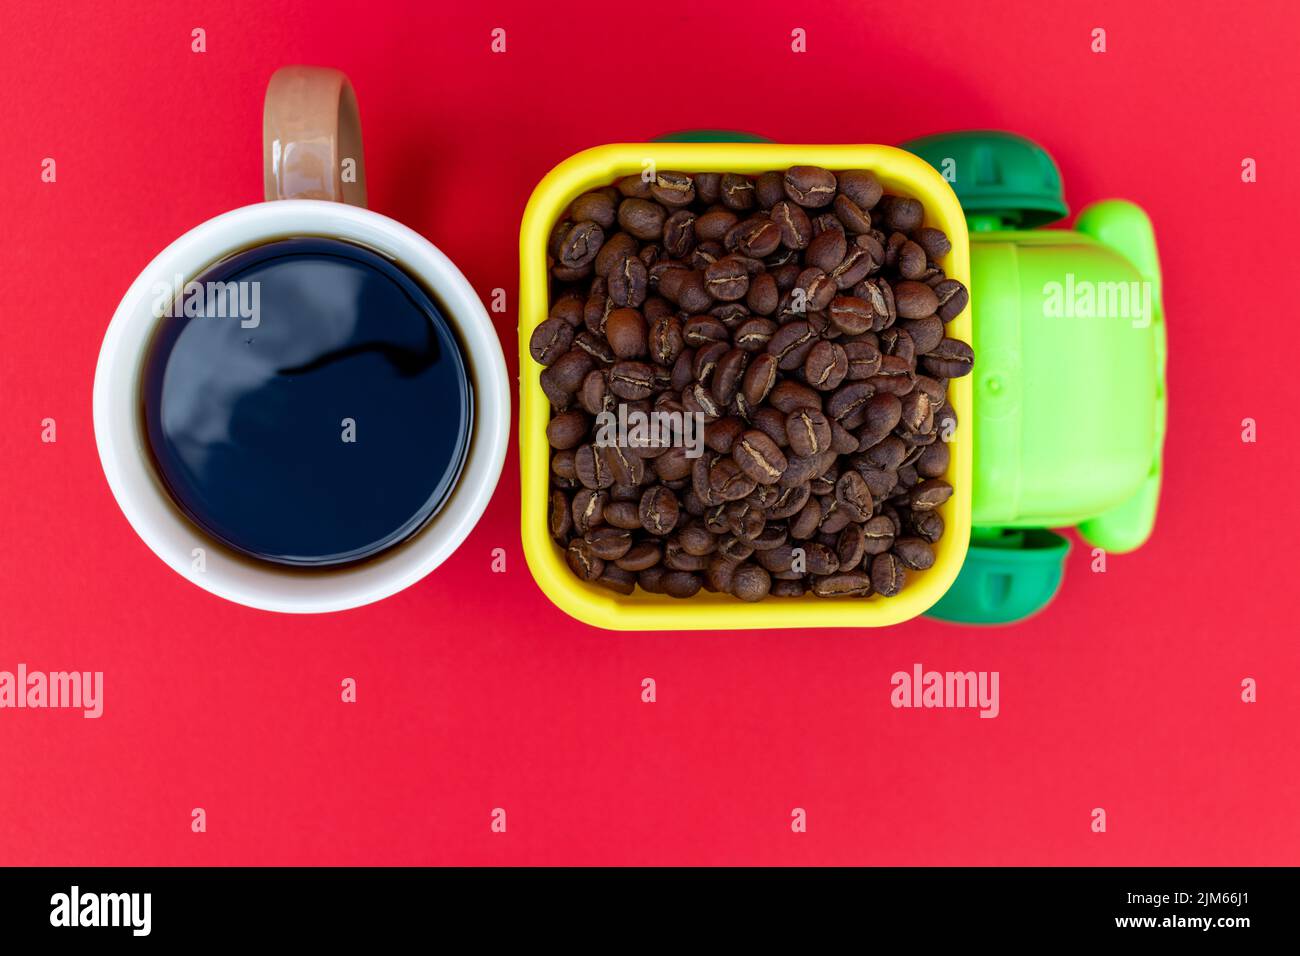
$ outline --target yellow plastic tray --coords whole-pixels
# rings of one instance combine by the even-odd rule
[[[831,169],[872,169],[887,191],[917,198],[926,209],[926,224],[944,230],[953,246],[941,267],[970,288],[968,233],[958,199],[940,174],[915,155],[884,145],[792,145],[757,143],[634,143],[605,145],[578,153],[555,167],[535,188],[523,216],[520,239],[520,298],[519,302],[521,526],[525,558],[538,585],[558,607],[584,623],[612,630],[702,630],[888,626],[918,616],[932,606],[954,582],[967,552],[971,520],[972,413],[970,376],[951,381],[948,394],[958,418],[946,477],[955,493],[941,509],[947,530],[936,547],[936,563],[925,572],[910,572],[907,587],[894,598],[770,598],[751,604],[705,590],[686,600],[636,591],[628,597],[576,578],[548,532],[549,450],[544,432],[551,409],[538,381],[542,367],[533,360],[528,348],[531,331],[549,315],[549,295],[546,248],[550,229],[573,199],[584,192],[641,171],[649,160],[660,170],[754,174],[795,165],[816,165]],[[971,342],[970,306],[947,326],[948,335]]]

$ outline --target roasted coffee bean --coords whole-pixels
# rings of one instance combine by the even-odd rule
[[[913,281],[902,281],[893,286],[894,300],[898,316],[905,319],[918,319],[935,313],[939,303],[936,293],[928,286],[922,283]]]
[[[882,357],[877,347],[869,342],[863,341],[847,342],[843,346],[848,363],[846,379],[852,381],[864,380],[875,376],[879,370]]]
[[[633,542],[633,537],[630,531],[607,526],[603,526],[590,531],[585,537],[594,554],[606,562],[615,561],[624,556],[631,549]]]
[[[761,258],[774,252],[781,243],[781,234],[778,226],[765,216],[747,220],[734,227],[728,234],[729,246],[744,256]]]
[[[682,529],[677,535],[677,541],[682,550],[691,555],[701,556],[713,553],[717,548],[717,537],[702,525],[690,525]]]
[[[916,280],[922,278],[928,266],[926,254],[920,245],[910,240],[903,243],[898,255],[897,268],[903,277],[910,280]]]
[[[778,203],[785,200],[785,194],[782,174],[775,171],[770,171],[759,175],[754,181],[756,196],[759,206],[764,209],[771,209]]]
[[[875,312],[872,306],[865,300],[850,296],[838,296],[833,298],[829,306],[829,318],[834,327],[847,336],[859,335],[871,329]]]
[[[769,351],[755,356],[749,365],[742,380],[742,392],[747,403],[752,407],[757,406],[767,398],[777,380],[779,369],[778,358]]]
[[[669,488],[659,485],[646,490],[641,498],[639,509],[642,527],[651,534],[661,536],[669,534],[676,525],[679,515],[679,504],[676,496]]]
[[[878,332],[892,325],[896,317],[896,309],[892,286],[888,282],[881,279],[863,280],[853,288],[854,297],[866,301],[871,309],[872,319],[871,330]]]
[[[592,263],[596,257],[604,240],[604,231],[598,223],[590,221],[577,222],[566,234],[560,246],[558,259],[563,265],[573,269],[579,269]]]
[[[699,173],[694,175],[694,181],[697,201],[706,207],[718,202],[720,195],[721,180],[722,176],[718,173]]]
[[[776,311],[780,301],[780,293],[773,277],[764,271],[750,278],[747,292],[745,298],[745,304],[752,313],[766,316]]]
[[[865,419],[868,403],[873,395],[873,380],[869,382],[854,381],[846,383],[832,393],[826,404],[827,415],[840,423],[842,427],[852,430],[858,427]]]
[[[705,288],[714,299],[725,301],[734,301],[744,298],[749,288],[749,274],[743,262],[735,256],[726,256],[709,265],[704,271]]]
[[[928,353],[935,349],[944,338],[944,327],[942,322],[936,314],[919,319],[899,321],[894,328],[906,333],[911,340],[914,348],[914,354],[918,355]]]
[[[608,295],[613,304],[620,307],[639,307],[644,303],[648,292],[648,275],[646,267],[641,259],[629,256],[624,258],[611,268],[607,276]]]
[[[729,504],[725,509],[726,520],[731,533],[737,537],[751,543],[763,530],[766,524],[766,515],[762,507],[752,501],[753,494],[751,498]],[[761,489],[769,486],[761,485],[755,489],[755,495]]]
[[[822,409],[822,395],[806,385],[788,377],[778,382],[769,395],[769,403],[774,410],[785,415],[799,408],[807,408]],[[783,425],[783,420],[778,417],[779,424]],[[760,414],[755,411],[754,416]]]
[[[874,556],[871,560],[870,578],[871,584],[875,591],[885,597],[893,597],[901,591],[905,583],[905,573],[903,564],[896,555],[888,552]]]
[[[893,196],[886,196],[879,202],[882,223],[886,230],[909,233],[921,226],[924,214],[924,210],[920,202],[909,197]]]
[[[864,420],[860,428],[856,430],[859,440],[861,450],[865,451],[886,437],[900,423],[902,411],[901,402],[897,396],[889,393],[882,393],[871,397],[866,404]]]
[[[761,600],[769,594],[772,582],[769,573],[759,565],[748,563],[743,563],[737,567],[731,577],[730,593],[743,601],[752,602]]]
[[[591,544],[582,538],[577,538],[570,542],[566,551],[566,561],[573,572],[581,579],[585,581],[593,581],[599,578],[605,569],[605,562],[595,554]]]
[[[858,567],[866,553],[866,539],[862,524],[854,523],[845,527],[840,533],[836,543],[836,554],[839,564],[839,570],[848,571]]]
[[[807,321],[792,321],[781,326],[772,336],[767,347],[767,352],[778,360],[780,369],[787,371],[800,367],[804,362],[809,352],[817,340],[816,334]]]
[[[707,567],[703,573],[703,589],[716,593],[730,593],[734,574],[738,567],[739,563],[720,554],[715,554],[711,558]]]
[[[673,537],[667,541],[664,552],[664,563],[666,567],[676,571],[689,571],[694,572],[703,571],[710,565],[711,557],[691,554],[682,549],[677,539]]]
[[[910,392],[914,388],[915,375],[912,364],[902,358],[892,355],[883,355],[881,362],[881,367],[877,375],[867,381],[879,393],[889,393],[900,397]]]
[[[741,384],[748,360],[748,353],[736,347],[726,352],[718,361],[718,365],[713,377],[712,390],[714,396],[722,406],[730,405]]]
[[[931,544],[937,543],[942,536],[944,529],[944,522],[942,517],[936,510],[913,512],[911,521],[912,529],[918,537]]]
[[[900,422],[903,427],[914,432],[921,432],[926,431],[933,420],[933,411],[929,397],[923,392],[914,390],[901,398],[901,415]]]
[[[822,341],[815,344],[809,353],[804,365],[804,375],[809,385],[821,391],[833,390],[844,381],[848,370],[848,359],[843,347],[833,342]]]
[[[616,222],[617,192],[602,189],[585,193],[574,201],[570,209],[570,214],[574,221],[580,222],[586,220],[595,222],[608,231]]]
[[[837,182],[834,174],[823,168],[812,166],[794,166],[785,171],[783,183],[787,197],[803,207],[816,208],[828,205],[833,201],[837,188]]]
[[[704,213],[695,221],[694,232],[699,242],[720,242],[730,230],[738,223],[739,219],[735,213],[726,209],[716,209]]]
[[[951,251],[951,244],[948,238],[941,230],[930,227],[923,227],[914,232],[912,238],[924,251],[929,260],[937,263]]]
[[[674,362],[685,346],[681,321],[675,316],[666,316],[654,321],[649,333],[649,343],[651,355],[660,365],[667,366]]]
[[[653,543],[647,542],[642,542],[632,546],[623,556],[616,561],[617,566],[628,571],[637,572],[645,570],[654,566],[660,562],[662,555],[662,549]]]
[[[728,350],[728,343],[724,341],[715,341],[703,345],[694,352],[691,367],[692,378],[702,383],[707,383],[716,369],[718,361]],[[687,383],[682,390],[689,388],[691,383]]]
[[[651,197],[651,183],[646,181],[639,175],[630,175],[617,180],[614,186],[623,197],[632,197],[645,199]]]
[[[553,475],[560,478],[576,478],[576,473],[574,461],[576,453],[572,450],[560,450],[551,459],[551,470]]]
[[[847,252],[847,241],[844,231],[836,229],[832,229],[824,232],[811,241],[805,253],[805,263],[828,273],[835,269],[843,260]]]
[[[644,357],[647,351],[647,328],[644,318],[640,312],[634,308],[620,308],[612,311],[607,319],[605,336],[612,354],[619,359],[630,359]]]
[[[782,244],[789,250],[802,250],[807,248],[812,240],[812,224],[807,214],[800,205],[789,201],[780,201],[773,206],[771,212],[771,220],[779,229]]]
[[[679,210],[666,219],[663,230],[663,247],[665,252],[676,258],[683,258],[689,256],[695,247],[696,239],[695,223],[697,218],[695,214],[688,210]]]
[[[591,444],[585,444],[578,447],[575,452],[575,469],[577,477],[583,486],[589,489],[604,489],[614,485],[614,476],[604,448]]]
[[[624,570],[616,565],[607,562],[603,572],[595,583],[601,586],[628,596],[634,592],[637,581],[637,574]]]
[[[729,454],[736,439],[745,430],[745,426],[741,419],[735,416],[728,416],[706,424],[704,432],[704,440],[707,447],[718,454]]]
[[[835,174],[840,193],[850,199],[862,210],[871,210],[877,205],[883,193],[881,185],[873,173],[865,170],[845,170]]]
[[[751,543],[733,534],[727,534],[718,540],[717,554],[729,561],[740,563],[750,558],[754,551]]]
[[[746,211],[754,207],[756,198],[754,185],[748,178],[737,174],[726,173],[722,175],[720,200],[728,209],[740,212]]]
[[[954,378],[964,376],[972,370],[974,358],[972,348],[966,343],[957,339],[944,338],[938,345],[927,354],[923,355],[920,360],[922,366],[930,374],[946,378]]]
[[[612,363],[615,357],[607,340],[601,335],[597,335],[585,330],[578,333],[574,340],[574,347],[584,352],[601,365],[606,365]]]
[[[940,319],[946,323],[955,318],[967,306],[969,299],[969,294],[965,286],[956,280],[950,279],[943,279],[932,287],[939,302],[937,313]]]
[[[928,479],[916,485],[909,493],[909,503],[913,512],[931,510],[940,506],[950,498],[953,492],[952,486],[942,479]]]
[[[554,316],[537,325],[530,338],[530,353],[535,361],[543,365],[550,365],[570,349],[574,336],[573,326],[562,317]]]
[[[628,401],[648,398],[654,391],[654,373],[652,368],[645,363],[636,361],[618,361],[609,371],[609,388],[617,396]]]
[[[700,576],[694,573],[682,571],[668,571],[662,578],[663,593],[676,598],[688,598],[693,596],[700,590],[702,583]]]
[[[628,530],[640,529],[641,525],[637,505],[628,501],[611,501],[604,506],[603,514],[604,522],[612,526]]]
[[[804,312],[813,312],[826,309],[835,297],[837,290],[835,282],[825,271],[813,266],[800,272],[794,289],[802,293]]]
[[[919,537],[904,537],[896,540],[893,547],[893,552],[906,567],[913,570],[927,570],[933,565],[935,558],[934,552],[928,542]]]
[[[768,319],[760,318],[753,318],[744,322],[736,329],[733,339],[736,346],[744,351],[755,352],[765,350],[777,328],[776,324]]]
[[[879,515],[869,519],[862,524],[864,554],[870,556],[887,552],[893,545],[896,534],[896,529],[892,521],[887,516]]]
[[[582,324],[582,314],[585,298],[572,293],[566,293],[558,298],[552,306],[548,317],[559,319],[575,329]]]
[[[624,232],[618,232],[606,239],[594,261],[594,266],[597,276],[606,277],[624,258],[636,258],[640,249],[640,243],[632,236]]]
[[[549,445],[556,449],[573,449],[582,443],[586,436],[589,428],[589,420],[582,411],[568,410],[558,414],[548,423],[546,431]]]
[[[552,537],[561,540],[565,539],[573,525],[569,501],[563,492],[559,490],[553,490],[550,496],[548,514],[548,526]]]
[[[691,459],[687,458],[685,448],[678,446],[668,449],[662,454],[652,459],[651,467],[654,473],[662,482],[672,482],[688,478],[691,472]]]
[[[873,579],[863,572],[855,571],[846,571],[812,579],[811,591],[817,596],[826,598],[843,597],[867,597],[873,593]]]
[[[841,194],[836,196],[833,205],[834,214],[843,226],[846,232],[853,235],[869,233],[872,227],[870,214],[866,212],[847,196]]]
[[[796,455],[806,458],[822,454],[829,448],[832,436],[830,421],[822,411],[814,408],[801,407],[789,412],[785,421],[790,450]]]
[[[725,343],[730,341],[730,334],[725,325],[718,319],[710,315],[695,315],[687,319],[682,328],[682,336],[686,345],[697,348],[715,343]]]
[[[946,471],[949,463],[950,455],[947,443],[943,441],[934,441],[925,447],[915,464],[917,472],[922,478],[936,478],[942,476]]]
[[[579,349],[572,349],[559,358],[540,374],[544,384],[548,380],[560,391],[571,395],[580,387],[584,378],[593,369],[594,361],[590,356]]]
[[[906,235],[896,231],[889,235],[885,247],[885,266],[892,270],[898,270],[900,257],[904,245],[909,241]]]
[[[755,482],[762,484],[772,484],[778,481],[787,464],[786,458],[777,443],[761,430],[750,430],[742,434],[732,448],[732,457],[741,470]]]
[[[636,487],[642,483],[645,473],[645,460],[630,449],[614,444],[606,446],[606,460],[614,476],[616,485],[627,487]]]
[[[696,199],[693,178],[681,172],[658,172],[650,189],[652,197],[665,206],[678,207],[687,206]]]
[[[831,277],[835,281],[837,289],[842,291],[850,289],[880,267],[883,260],[883,254],[879,243],[872,235],[857,235],[849,246],[844,258],[831,272]]]
[[[618,221],[622,229],[636,238],[645,241],[657,241],[662,237],[664,224],[669,216],[663,206],[645,199],[631,198],[623,200],[618,209]]]
[[[835,487],[835,500],[852,521],[863,522],[871,517],[873,508],[872,492],[859,472],[850,470],[844,473],[838,480]]]
[[[818,542],[813,542],[804,546],[804,560],[807,572],[815,576],[822,576],[832,574],[839,570],[839,562],[836,553],[829,547]]]
[[[733,448],[733,458],[723,458],[711,466],[708,473],[708,487],[714,499],[719,502],[739,501],[753,491],[757,482],[745,470],[741,469],[734,458],[740,439]]]

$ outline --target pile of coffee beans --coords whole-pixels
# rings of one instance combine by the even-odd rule
[[[753,601],[772,596],[894,596],[906,585],[907,572],[929,569],[945,524],[938,509],[954,491],[944,479],[956,416],[947,401],[948,380],[972,371],[973,350],[944,329],[967,305],[968,290],[938,267],[951,245],[942,231],[924,225],[924,208],[914,197],[887,195],[871,171],[798,166],[753,177],[735,174],[662,172],[626,178],[576,198],[549,237],[552,309],[529,343],[554,412],[546,432],[552,454],[549,529],[575,575],[628,595],[636,587],[685,599],[704,589]],[[638,443],[602,441],[600,422],[622,412],[684,422],[672,442]],[[702,442],[688,448],[689,422],[704,422]]]

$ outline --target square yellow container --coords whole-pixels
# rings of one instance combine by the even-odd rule
[[[519,302],[521,526],[525,558],[538,585],[558,607],[584,623],[612,630],[708,630],[887,626],[918,616],[938,601],[956,578],[966,555],[971,525],[972,407],[970,376],[951,381],[948,394],[958,419],[946,478],[955,492],[940,510],[947,528],[936,548],[936,561],[928,571],[908,573],[908,585],[894,598],[769,598],[753,604],[703,590],[688,600],[636,591],[628,596],[579,580],[567,567],[562,551],[548,535],[549,450],[545,434],[551,407],[539,383],[541,368],[528,351],[531,332],[550,313],[546,246],[551,228],[573,199],[584,192],[641,172],[650,161],[660,170],[754,174],[795,165],[817,165],[833,170],[868,169],[876,174],[886,191],[919,199],[925,207],[925,223],[945,231],[953,249],[941,264],[947,274],[970,287],[969,244],[965,219],[955,194],[937,171],[912,153],[884,145],[791,145],[760,143],[634,143],[605,145],[578,153],[554,168],[535,188],[523,216],[520,240],[520,298]],[[970,305],[946,327],[948,336],[971,342]]]

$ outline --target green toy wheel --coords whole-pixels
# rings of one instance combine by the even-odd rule
[[[923,137],[903,143],[901,147],[919,156],[941,173],[953,188],[973,229],[980,230],[1015,228],[1029,229],[1059,220],[1068,214],[1059,171],[1047,151],[1026,137],[999,131],[965,131]]]
[[[1034,614],[1051,601],[1059,589],[1070,544],[1064,537],[1044,529],[987,529],[975,528],[966,558],[956,581],[940,600],[925,615],[950,622],[994,625],[1016,622]]]

